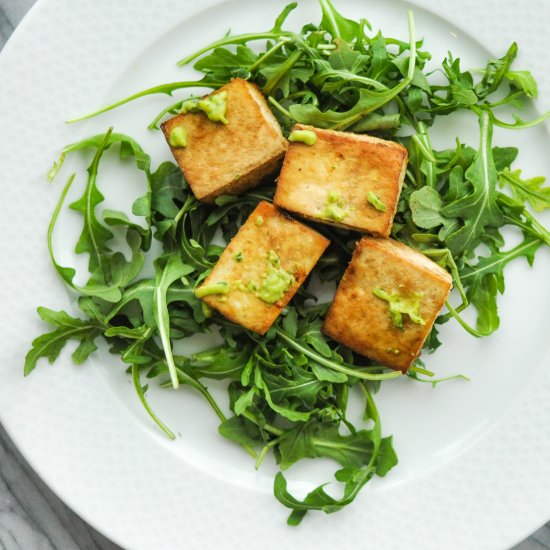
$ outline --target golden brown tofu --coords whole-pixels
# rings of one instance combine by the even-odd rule
[[[210,120],[204,112],[189,112],[175,116],[162,124],[162,129],[173,154],[197,199],[212,203],[216,196],[223,194],[238,194],[256,185],[265,177],[275,172],[279,167],[288,145],[275,118],[258,88],[253,84],[241,79],[235,79],[206,97],[211,97],[226,91],[226,123]],[[172,129],[183,127],[188,137],[188,144],[184,147],[173,147],[169,142]]]
[[[452,287],[452,278],[446,271],[422,254],[397,241],[370,237],[365,237],[359,241],[324,322],[323,330],[327,335],[361,354],[390,367],[405,372],[419,355],[423,344]]]
[[[274,203],[280,207],[310,219],[379,236],[389,236],[405,174],[408,157],[407,149],[399,144],[365,135],[321,129],[299,124],[293,130],[314,132],[317,138],[313,146],[300,142],[291,143],[284,160],[282,170],[278,180]]]
[[[197,290],[197,295],[213,308],[229,319],[259,334],[263,334],[267,331],[307,277],[331,241],[303,224],[292,219],[268,202],[262,201],[255,209],[224,251],[210,274]],[[202,296],[199,294],[225,287],[225,292]]]

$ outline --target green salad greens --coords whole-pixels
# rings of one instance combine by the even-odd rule
[[[95,351],[99,338],[126,364],[138,396],[152,419],[171,438],[176,437],[147,404],[144,380],[158,380],[162,387],[189,386],[202,394],[220,420],[219,434],[243,447],[259,465],[271,450],[281,471],[275,477],[274,494],[281,503],[292,510],[288,522],[296,526],[310,509],[333,513],[350,503],[373,476],[383,476],[398,463],[391,437],[385,437],[373,397],[382,381],[401,376],[324,337],[320,328],[329,304],[320,304],[304,286],[263,338],[213,313],[195,296],[194,289],[207,275],[222,252],[219,235],[226,244],[259,201],[273,198],[274,181],[239,196],[221,196],[213,206],[196,201],[178,167],[168,161],[153,169],[150,158],[131,137],[110,131],[66,147],[48,175],[53,180],[67,155],[80,150],[90,151],[91,159],[81,197],[69,207],[81,215],[83,227],[74,251],[88,255],[89,281],[81,287],[75,283],[75,270],[57,263],[51,237],[75,175],[70,176],[53,215],[47,234],[52,263],[65,284],[78,296],[79,316],[40,307],[37,313],[52,329],[34,340],[24,370],[27,376],[42,357],[53,363],[67,342],[77,341],[72,361],[80,365]],[[427,69],[431,57],[416,36],[411,13],[407,41],[373,32],[368,20],[353,21],[338,13],[329,0],[320,0],[322,19],[295,32],[285,29],[285,20],[297,3],[288,4],[270,30],[239,35],[229,34],[178,62],[202,72],[202,79],[158,85],[76,120],[82,120],[151,94],[169,94],[188,88],[219,88],[237,76],[259,85],[287,135],[296,122],[324,128],[370,133],[398,141],[408,148],[410,159],[391,237],[419,250],[450,272],[461,303],[448,305],[436,324],[455,319],[475,337],[488,336],[499,327],[498,295],[504,293],[504,267],[519,256],[532,264],[538,248],[550,245],[550,233],[530,212],[550,209],[550,189],[541,177],[525,179],[514,164],[517,148],[492,146],[494,126],[517,130],[535,125],[550,115],[527,122],[516,115],[510,124],[496,114],[504,105],[514,110],[538,93],[532,74],[512,68],[519,48],[513,43],[502,58],[489,60],[484,70],[466,71],[451,53],[433,69]],[[111,149],[123,159],[132,159],[145,176],[149,187],[134,203],[131,212],[142,220],[135,224],[126,213],[102,208],[104,197],[98,186],[98,166]],[[344,486],[341,497],[333,497],[322,484],[301,500],[291,495],[283,472],[303,458],[328,457],[339,465],[334,478]],[[313,272],[322,282],[339,283],[359,234],[321,224],[316,228],[332,241]],[[457,138],[455,148],[439,151],[431,146],[430,129],[435,119],[466,111],[479,122],[479,141],[468,146]],[[218,330],[223,343],[188,357],[174,353],[174,341]],[[147,127],[156,130],[165,116],[202,107],[197,98],[183,98],[167,106]],[[350,393],[357,392],[363,397],[365,425],[355,427],[346,416]],[[227,380],[228,404],[215,402],[207,387],[206,380]],[[519,245],[506,250],[502,228],[514,225],[523,237]],[[380,293],[380,298],[395,304],[395,317],[416,316],[414,304],[399,305],[391,295]],[[145,277],[142,270],[154,238],[161,252],[154,259],[154,276]],[[419,360],[408,372],[409,378],[437,384]],[[440,345],[435,326],[424,346],[430,353]],[[472,305],[478,317],[472,327],[460,315]],[[123,254],[114,243],[124,240],[130,253]],[[371,197],[374,208],[386,208],[377,197]],[[216,105],[216,115],[223,123],[223,105]]]

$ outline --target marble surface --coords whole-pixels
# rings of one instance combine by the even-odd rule
[[[12,443],[2,426],[0,424],[0,548],[7,550],[21,549],[26,550],[81,550],[115,550],[120,548],[95,530],[78,516],[57,497],[35,473]],[[0,0],[0,49],[2,48],[15,28],[36,0]],[[518,545],[512,550],[550,550],[550,521],[530,537]]]

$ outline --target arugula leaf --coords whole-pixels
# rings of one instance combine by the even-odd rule
[[[431,229],[442,225],[447,226],[454,223],[454,220],[443,216],[441,212],[444,206],[444,202],[437,190],[427,186],[415,191],[410,195],[409,204],[413,221],[416,226],[425,229]]]
[[[496,301],[497,292],[504,293],[504,275],[503,271],[506,265],[515,258],[524,256],[532,266],[535,252],[542,244],[541,239],[529,236],[519,245],[508,251],[495,253],[490,256],[480,258],[476,264],[463,270],[461,274],[461,281],[467,289],[468,300],[478,309],[477,329],[484,334],[490,334],[500,327]]]
[[[493,155],[493,158],[497,171],[500,172],[511,167],[511,165],[516,158],[518,154],[518,149],[514,147],[493,147],[492,151]]]
[[[287,523],[294,526],[299,524],[307,512],[311,510],[320,510],[326,513],[333,513],[338,511],[352,502],[362,488],[373,476],[375,472],[375,468],[371,466],[356,470],[343,469],[338,471],[336,475],[338,480],[345,483],[344,494],[341,499],[336,499],[331,496],[320,486],[308,494],[303,501],[299,501],[288,492],[286,480],[282,472],[278,472],[275,477],[274,488],[274,495],[283,505],[293,510],[288,519]]]
[[[236,77],[245,78],[250,77],[250,72],[246,69],[252,66],[258,58],[258,55],[249,48],[243,45],[238,45],[235,54],[225,48],[215,48],[211,54],[200,59],[194,66],[195,69],[210,75],[213,80],[224,81]]]
[[[546,179],[542,176],[525,179],[521,179],[521,170],[512,171],[507,168],[498,173],[500,187],[507,185],[509,186],[515,199],[521,203],[528,202],[535,211],[540,212],[550,207],[550,187],[544,186]]]
[[[217,346],[194,355],[191,362],[191,369],[197,376],[219,380],[231,380],[240,381],[246,364],[250,356],[250,347],[246,346],[238,350],[229,349],[224,346]]]
[[[58,160],[54,162],[50,170],[47,175],[49,182],[53,181],[63,165],[68,154],[78,151],[90,148],[98,150],[102,148],[103,151],[108,149],[115,144],[120,144],[119,155],[121,159],[124,159],[133,156],[136,162],[136,166],[148,174],[150,163],[150,158],[133,138],[124,134],[113,132],[112,128],[105,134],[98,134],[67,146],[62,151]]]
[[[55,327],[54,331],[42,335],[33,340],[32,347],[27,354],[25,360],[24,373],[26,377],[34,370],[40,358],[47,358],[50,364],[55,361],[68,341],[76,340],[80,343],[72,355],[73,363],[82,364],[96,348],[95,341],[98,336],[102,334],[103,327],[94,321],[80,319],[72,317],[63,311],[56,311],[40,306],[37,311],[42,320]]]
[[[337,428],[330,426],[323,427],[317,426],[317,439],[307,432],[312,424],[296,428],[294,433],[289,436],[289,443],[281,457],[281,463],[286,467],[295,462],[300,452],[308,457],[317,456],[327,456],[341,464],[343,469],[336,471],[335,478],[344,484],[344,493],[342,499],[335,499],[324,490],[324,485],[319,486],[308,494],[303,501],[299,501],[288,492],[286,479],[281,471],[276,475],[274,485],[274,496],[285,506],[293,510],[287,521],[291,525],[298,525],[309,510],[321,510],[327,513],[333,513],[352,502],[362,487],[376,474],[383,476],[398,462],[391,443],[391,438],[382,438],[380,418],[371,393],[366,386],[361,384],[366,400],[365,419],[372,419],[374,426],[371,430],[363,430],[347,436],[340,435]]]
[[[446,246],[455,254],[461,251],[471,255],[479,243],[484,230],[488,227],[498,227],[502,225],[502,215],[496,202],[496,193],[497,173],[492,154],[491,142],[492,138],[492,124],[490,112],[483,111],[480,116],[480,147],[465,175],[466,179],[472,184],[473,190],[471,194],[457,199],[444,207],[441,212],[443,216],[462,219],[464,223],[462,227],[445,238]]]
[[[179,255],[172,255],[167,258],[161,257],[155,261],[155,271],[156,275],[154,296],[153,299],[154,316],[160,338],[162,343],[173,387],[177,389],[179,385],[179,381],[172,353],[170,338],[170,321],[167,302],[167,294],[170,287],[174,282],[192,272],[193,268],[183,263]]]
[[[113,233],[100,223],[95,214],[95,209],[104,199],[96,184],[99,162],[107,144],[111,131],[106,134],[103,142],[98,148],[91,165],[88,169],[89,178],[84,193],[80,199],[70,205],[71,209],[81,212],[83,217],[84,223],[82,232],[76,246],[76,252],[81,253],[85,252],[89,253],[89,270],[93,277],[99,271],[100,281],[110,286],[111,276],[108,256],[112,250],[105,243],[113,238]]]
[[[343,130],[359,123],[359,121],[374,111],[382,107],[394,98],[408,85],[408,81],[403,80],[402,83],[391,89],[384,91],[373,91],[365,89],[359,90],[359,98],[353,107],[348,110],[343,112],[330,110],[322,111],[316,106],[309,104],[301,105],[295,104],[290,106],[289,111],[294,120],[300,123],[311,125],[321,128],[327,128]]]
[[[510,68],[518,53],[518,48],[517,43],[513,42],[504,56],[499,59],[489,61],[484,71],[482,80],[476,87],[476,93],[479,98],[483,98],[497,90],[500,86],[503,80],[508,73]]]
[[[359,24],[352,20],[347,19],[337,12],[330,0],[319,0],[321,5],[323,16],[320,26],[320,28],[326,31],[331,35],[333,39],[342,39],[348,42],[352,41],[357,37],[359,30]]]
[[[221,423],[218,429],[220,435],[244,447],[248,446],[253,448],[258,443],[258,439],[260,436],[260,432],[254,424],[241,417],[233,416]],[[253,432],[251,436],[250,430]]]
[[[313,458],[317,457],[313,437],[318,424],[311,421],[297,423],[283,434],[277,447],[279,457],[278,464],[282,470],[286,470],[294,463],[304,458]]]
[[[291,378],[286,378],[282,375],[274,375],[267,372],[263,374],[262,378],[269,391],[272,399],[276,402],[280,404],[288,403],[290,400],[297,401],[307,407],[313,407],[318,397],[319,392],[328,385],[327,383],[318,379],[315,375],[296,365],[291,368],[292,374]]]
[[[538,97],[538,89],[537,84],[531,73],[527,71],[508,70],[503,77],[509,81],[512,86],[522,91],[527,97],[534,98]]]
[[[47,236],[47,242],[50,259],[56,271],[67,285],[78,292],[83,295],[100,297],[108,301],[115,302],[120,298],[120,290],[114,286],[108,286],[92,279],[84,286],[78,286],[73,282],[76,272],[73,268],[65,267],[61,266],[55,258],[53,247],[53,234],[57,220],[67,194],[74,180],[74,173],[67,182],[61,194],[48,227]]]

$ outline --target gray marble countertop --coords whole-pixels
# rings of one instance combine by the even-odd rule
[[[57,497],[34,472],[9,438],[0,424],[0,548],[7,550],[51,550],[73,550],[77,549],[94,550],[115,550],[120,548],[95,530],[78,516]],[[0,51],[15,28],[36,0],[0,0]],[[550,550],[550,522],[518,545],[512,550]]]

